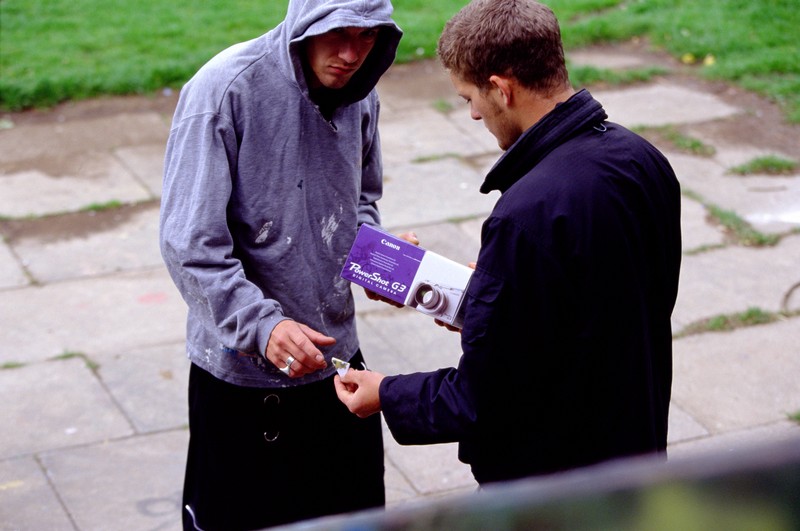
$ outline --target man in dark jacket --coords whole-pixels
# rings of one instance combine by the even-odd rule
[[[336,381],[338,395],[351,411],[363,417],[382,410],[394,438],[402,444],[459,443],[459,454],[480,484],[560,471],[625,456],[665,452],[671,384],[671,315],[677,294],[681,253],[679,184],[666,158],[650,144],[619,125],[607,121],[603,108],[585,89],[575,93],[568,80],[557,19],[547,7],[531,0],[474,0],[447,23],[439,42],[439,55],[459,95],[469,103],[472,118],[482,120],[505,152],[486,177],[481,192],[498,189],[502,195],[483,227],[481,251],[468,290],[462,338],[463,353],[457,368],[390,377],[367,371],[351,371]]]

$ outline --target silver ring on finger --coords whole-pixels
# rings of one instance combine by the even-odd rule
[[[286,366],[278,370],[284,374],[284,375],[288,376],[290,375],[291,367],[295,360],[292,356],[289,356],[286,361]]]

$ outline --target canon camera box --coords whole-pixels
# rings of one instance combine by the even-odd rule
[[[472,269],[368,225],[362,225],[355,240],[341,274],[343,278],[394,301],[414,308],[448,324],[461,328],[463,323],[463,304],[464,294],[472,273]]]

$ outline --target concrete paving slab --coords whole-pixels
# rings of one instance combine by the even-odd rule
[[[734,211],[738,212],[745,220],[758,230],[765,233],[782,233],[800,228],[800,177],[752,176],[747,178],[748,196],[740,198],[733,206]]]
[[[474,491],[477,487],[469,466],[457,460],[457,443],[419,446],[400,446],[389,435],[385,440],[386,458],[400,470],[405,472],[406,478],[417,492],[422,495],[447,492],[454,492],[466,489]]]
[[[85,353],[91,357],[100,353],[117,352],[136,346],[155,345],[181,341],[185,336],[186,306],[163,267],[107,276],[62,282],[35,287],[0,291],[0,321],[3,325],[4,342],[0,348],[0,364],[8,361],[27,362],[44,360],[68,351]]]
[[[422,160],[447,156],[469,156],[481,154],[485,150],[483,142],[465,134],[441,112],[431,108],[413,108],[397,116],[382,115],[380,119],[381,142],[383,150],[383,163],[386,172],[393,173],[395,165],[407,163],[409,161]]]
[[[96,372],[117,405],[133,425],[137,433],[146,433],[184,427],[188,425],[188,406],[187,401],[188,379],[190,364],[186,356],[185,341],[149,347],[134,348],[130,347],[117,352],[98,355],[92,358],[99,366]]]
[[[683,442],[670,446],[668,452],[670,461],[707,455],[734,454],[749,448],[755,448],[762,447],[766,441],[778,444],[783,441],[795,442],[800,446],[800,426],[796,423],[789,421],[779,422],[730,432],[712,437],[701,438]]]
[[[28,455],[55,448],[74,446],[132,435],[134,430],[82,358],[72,358],[37,363],[14,369],[0,370],[0,401],[4,404],[0,412],[0,426],[5,427],[0,432],[0,458]]]
[[[498,193],[482,194],[478,191],[484,177],[473,168],[459,159],[449,157],[421,163],[408,163],[398,164],[387,170],[384,188],[384,196],[380,203],[383,225],[394,233],[394,228],[415,226],[475,216],[484,216],[491,211],[498,197]]]
[[[751,327],[723,333],[709,333],[682,338],[674,342],[673,402],[713,434],[723,433],[786,420],[789,415],[800,412],[800,387],[797,382],[800,371],[800,358],[797,354],[797,346],[800,342],[800,317],[770,324]]]
[[[125,146],[150,145],[156,143],[165,145],[168,137],[169,126],[157,112],[142,112],[140,113],[123,113],[91,119],[71,119],[63,122],[32,125],[0,130],[0,173],[11,173],[10,168],[37,165],[49,159],[56,160],[90,151],[99,151],[104,152]]]
[[[486,219],[485,217],[477,217],[457,223],[456,224],[459,228],[467,237],[471,243],[471,245],[465,242],[464,245],[474,249],[476,245],[478,250],[480,249],[482,226]]]
[[[740,189],[720,189],[723,184],[730,182],[730,178],[724,178],[727,168],[713,157],[700,157],[672,151],[663,151],[669,161],[680,183],[683,192],[690,191],[717,202],[720,197],[725,197]]]
[[[635,54],[623,53],[597,49],[586,50],[574,50],[566,53],[566,59],[569,66],[589,66],[597,68],[615,70],[621,70],[635,68],[650,67],[652,63],[640,55]]]
[[[42,455],[41,459],[50,479],[73,518],[78,529],[85,530],[129,529],[156,529],[168,531],[181,529],[180,519],[181,495],[188,434],[188,430],[177,430],[48,453]]]
[[[724,243],[724,234],[718,227],[711,224],[707,221],[708,211],[701,203],[683,196],[681,203],[682,210],[681,214],[682,246],[684,252],[695,250],[708,246],[720,245]]]
[[[114,201],[125,203],[133,203],[147,200],[152,198],[148,190],[132,176],[120,162],[110,154],[98,151],[78,154],[62,163],[57,173],[49,174],[37,169],[0,174],[0,216],[12,218],[20,218],[78,211],[96,205],[102,205]]]
[[[387,507],[392,507],[416,498],[420,495],[411,485],[402,472],[395,466],[391,460],[384,458],[385,472],[384,478],[386,502]],[[391,437],[386,430],[383,437]]]
[[[711,158],[720,164],[727,172],[733,168],[749,162],[755,159],[772,156],[790,160],[791,156],[778,152],[777,150],[760,148],[752,146],[739,144],[734,145],[723,143],[714,139],[710,139],[705,140],[701,133],[697,135],[699,138],[715,148],[715,153]],[[689,134],[692,134],[693,129],[689,128]]]
[[[0,445],[17,444],[17,439],[46,443],[40,450],[30,444],[10,458],[0,450],[0,514],[5,515],[8,498],[15,504],[45,503],[46,510],[14,512],[40,518],[24,521],[28,529],[58,529],[62,518],[72,516],[67,529],[178,529],[187,430],[174,428],[185,423],[186,374],[183,347],[186,308],[155,254],[154,212],[121,225],[120,242],[98,230],[57,243],[22,237],[0,249],[0,318],[4,335],[0,363],[27,362],[23,368],[0,370],[0,399],[14,406],[0,410],[1,426],[10,426],[9,412],[27,411],[28,392],[36,391],[31,413],[0,439]],[[382,208],[387,228],[416,228],[424,245],[464,263],[471,260],[478,247],[481,222],[497,201],[476,192],[484,177],[501,153],[482,123],[472,120],[438,64],[430,62],[411,92],[406,81],[418,66],[393,67],[378,86],[383,101],[381,124],[387,182]],[[784,410],[800,409],[791,376],[799,372],[793,357],[798,320],[726,333],[677,339],[675,399],[670,409],[670,456],[703,449],[717,452],[752,441],[793,436],[800,428],[785,419]],[[157,113],[105,114],[94,120],[75,112],[59,123],[20,126],[0,131],[0,207],[6,199],[10,176],[27,175],[27,193],[44,197],[51,193],[85,207],[58,187],[68,180],[76,190],[86,185],[86,174],[121,175],[145,197],[158,197],[169,120]],[[796,283],[800,235],[787,236],[776,248],[748,249],[733,247],[686,256],[676,317],[679,324],[756,305],[774,311]],[[399,310],[366,299],[361,289],[354,289],[362,348],[372,369],[391,374],[454,366],[460,355],[459,338],[412,309]],[[683,185],[713,203],[751,218],[757,213],[781,214],[784,203],[759,199],[793,197],[792,182],[746,180],[732,181],[726,169],[761,149],[717,143],[714,136],[704,138],[719,151],[710,159],[669,154]],[[594,92],[614,121],[655,125],[673,122],[709,132],[743,112],[712,95],[662,81],[647,86]],[[474,487],[467,467],[457,461],[455,446],[401,447],[386,437],[387,495],[390,505],[408,504]],[[684,249],[720,243],[720,232],[705,223],[702,205],[684,197]],[[94,426],[74,432],[69,415],[76,404],[85,405],[92,422],[108,414],[128,422],[122,438],[100,432],[76,446],[74,439]],[[66,351],[83,352],[100,366],[94,374],[80,360],[44,361]],[[26,261],[39,262],[40,285],[19,284]],[[20,487],[18,477],[35,486],[36,499],[4,496]],[[52,367],[59,367],[57,384],[42,392],[35,386],[55,376]],[[43,488],[49,485],[63,509],[59,512]],[[795,289],[788,302],[800,309],[800,289]],[[418,199],[430,196],[436,200],[430,208],[421,208]],[[57,192],[30,186],[30,176]],[[77,209],[68,202],[41,211]],[[147,258],[138,263],[127,254],[134,251]],[[392,75],[403,77],[403,83],[391,84]],[[115,199],[102,187],[102,200]],[[21,197],[13,203],[43,201]],[[5,385],[26,374],[21,384]]]
[[[398,350],[397,346],[386,342],[383,338],[384,332],[379,328],[385,322],[382,318],[374,322],[365,318],[363,314],[357,314],[357,327],[359,335],[360,347],[369,369],[388,375],[415,372],[406,359],[402,351]],[[411,310],[404,309],[399,311],[406,312]],[[391,333],[391,331],[386,331],[385,333]],[[387,314],[386,318],[391,319]]]
[[[73,530],[74,526],[55,492],[49,483],[46,476],[37,462],[31,457],[0,460],[0,530],[7,531],[30,530]]]
[[[668,82],[656,82],[648,85],[621,89],[592,91],[592,95],[603,105],[611,122],[616,122],[626,127],[645,126],[656,126],[702,122],[736,115],[742,111],[724,102],[714,95],[693,90]]]
[[[162,190],[162,181],[166,143],[159,142],[152,144],[120,148],[114,151],[114,153],[124,165],[148,190],[153,198],[160,198]]]
[[[477,168],[483,179],[485,179],[485,177],[497,162],[500,157],[500,152],[496,153],[485,153],[485,154],[469,158],[470,163]]]
[[[426,60],[408,64],[394,64],[380,80],[377,86],[377,90],[381,100],[381,115],[388,117],[398,117],[410,109],[419,108],[429,108],[441,101],[446,101],[457,98],[446,70],[435,60]],[[409,79],[420,81],[409,83]]]
[[[455,223],[438,223],[433,225],[424,225],[417,227],[412,226],[407,229],[413,229],[419,240],[422,247],[464,265],[476,260],[480,249],[479,232],[477,237],[466,232],[468,225],[463,226]],[[485,218],[484,214],[475,218],[478,223],[482,223]]]
[[[14,254],[6,242],[0,239],[0,289],[20,287],[31,284],[19,260]]]
[[[86,234],[65,235],[57,239],[43,238],[39,235],[20,239],[13,243],[13,250],[23,262],[35,280],[41,283],[101,275],[115,272],[148,267],[159,267],[163,265],[158,244],[158,204],[154,203],[151,207],[138,211],[115,226],[111,226]]]
[[[679,179],[683,190],[691,190],[708,202],[712,203],[726,210],[733,211],[753,225],[755,229],[767,233],[778,233],[800,227],[800,176],[771,176],[757,175],[739,176],[728,173],[728,167],[713,159],[705,159],[669,152],[668,157]]]
[[[682,409],[673,401],[670,404],[669,415],[668,438],[668,446],[678,443],[682,441],[691,440],[710,435],[709,431],[693,418],[692,416]]]
[[[743,312],[752,307],[774,312],[780,311],[783,300],[789,289],[800,280],[800,235],[785,236],[775,247],[751,248],[734,246],[683,256],[677,301],[673,314],[674,332],[697,320],[719,315]]]
[[[483,120],[475,120],[471,118],[468,104],[462,98],[456,98],[455,107],[450,111],[446,115],[451,122],[465,135],[472,139],[480,146],[477,155],[482,155],[491,156],[493,160],[498,159],[503,152],[499,147],[496,139],[487,129]],[[476,156],[476,153],[470,156]]]
[[[371,369],[387,374],[398,374],[432,370],[456,366],[461,355],[460,334],[449,331],[436,325],[430,317],[410,308],[396,309],[392,313],[384,312],[361,315],[359,321],[359,330],[361,341],[365,349],[369,346],[369,351],[365,350]]]

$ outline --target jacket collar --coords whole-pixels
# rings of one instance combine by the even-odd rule
[[[599,125],[608,117],[600,103],[596,101],[586,89],[582,89],[564,102],[557,105],[554,109],[523,133],[520,137],[502,156],[488,173],[480,189],[481,193],[488,193],[494,190],[504,192],[537,164],[552,150],[583,130]]]

